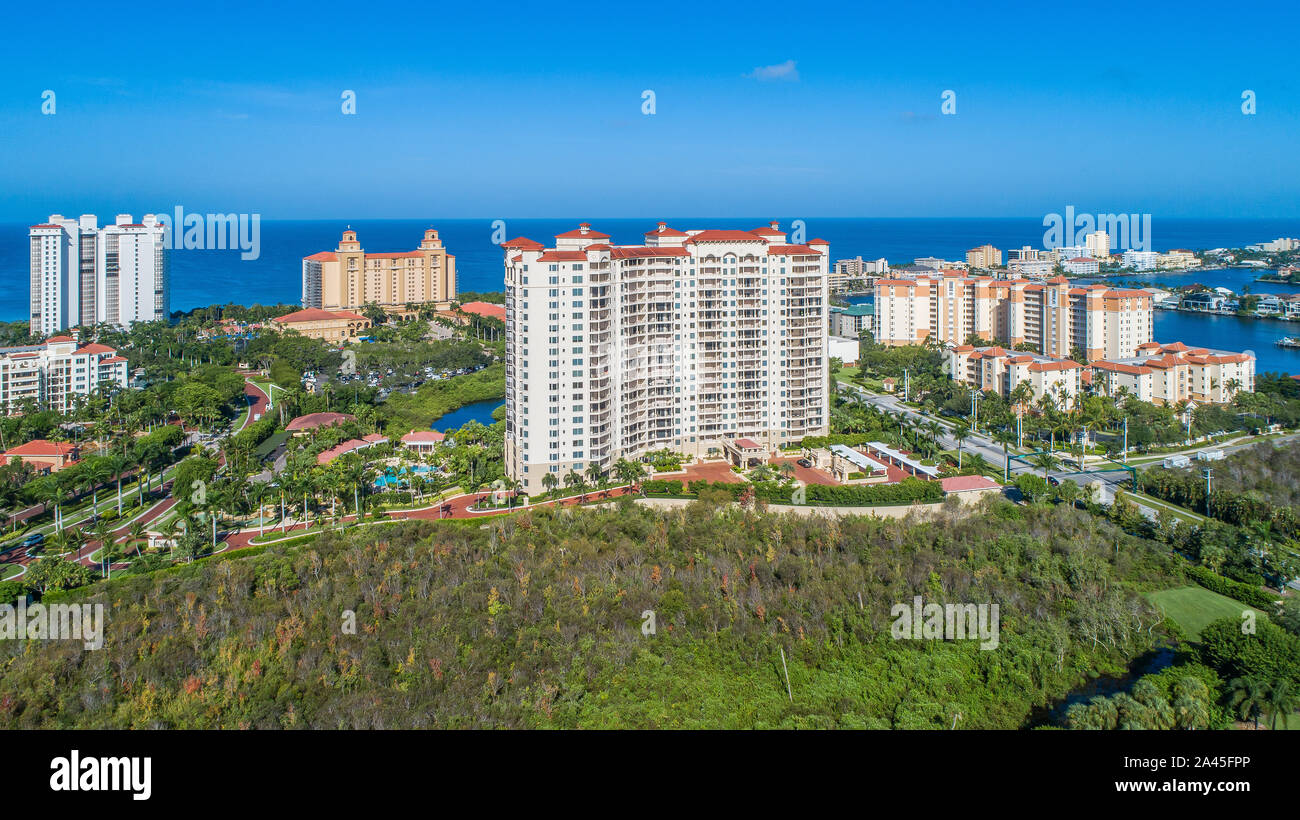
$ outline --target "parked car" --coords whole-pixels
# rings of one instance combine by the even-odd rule
[[[806,468],[810,468],[813,466],[810,460],[806,458],[798,459],[796,463],[800,466]]]
[[[21,541],[21,546],[25,548],[30,548],[42,544],[45,540],[45,534],[37,532],[29,535]]]

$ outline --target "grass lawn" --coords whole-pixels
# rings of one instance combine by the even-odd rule
[[[1194,585],[1147,593],[1148,600],[1175,622],[1194,640],[1199,640],[1200,630],[1214,620],[1229,617],[1240,620],[1243,611],[1249,609],[1256,611],[1257,617],[1268,618],[1265,614],[1240,602],[1199,586]]]
[[[15,575],[21,571],[21,566],[14,564],[0,564],[0,580],[5,580]]]

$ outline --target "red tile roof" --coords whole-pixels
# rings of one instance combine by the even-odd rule
[[[316,308],[307,308],[280,317],[276,317],[272,320],[277,323],[288,324],[302,322],[332,320],[366,320],[364,316],[348,311],[328,311]]]
[[[655,230],[648,231],[643,235],[648,236],[659,236],[684,237],[688,235],[681,231],[667,227],[666,223],[660,222]]]
[[[688,243],[707,242],[766,242],[766,240],[752,232],[737,230],[704,230],[688,239]]]
[[[461,305],[461,310],[468,313],[504,320],[506,313],[504,305],[490,303],[479,301],[466,303]]]
[[[508,241],[501,244],[503,248],[511,249],[540,250],[545,249],[543,244],[522,236]]]
[[[315,429],[338,424],[348,421],[355,420],[355,416],[349,414],[333,412],[322,412],[309,414],[295,418],[289,422],[285,429],[290,432]]]
[[[74,354],[80,355],[93,354],[112,353],[116,353],[116,349],[97,343],[91,343],[77,349]]]
[[[585,251],[561,251],[551,250],[545,252],[539,257],[539,261],[585,261],[587,256]]]
[[[313,254],[304,258],[304,261],[336,261],[337,257],[335,252],[326,251]]]
[[[556,238],[580,238],[603,239],[610,239],[609,235],[591,229],[589,223],[580,223],[579,228],[575,230],[556,235]]]
[[[950,493],[989,489],[994,489],[1000,487],[998,483],[983,475],[969,475],[967,476],[957,476],[941,479],[940,483],[944,493]]]
[[[421,443],[435,443],[442,442],[445,438],[445,434],[431,430],[423,430],[421,431],[414,431],[403,436],[401,440],[404,444]]]
[[[10,449],[3,454],[5,458],[26,456],[33,457],[45,457],[70,456],[77,452],[78,448],[75,444],[63,442],[56,442],[44,439],[35,439]]]

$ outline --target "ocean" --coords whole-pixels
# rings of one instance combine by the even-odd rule
[[[619,244],[636,244],[661,219],[676,228],[753,229],[776,219],[786,231],[796,217],[804,221],[807,239],[821,238],[830,243],[832,258],[886,258],[896,266],[924,256],[964,260],[966,249],[987,243],[1004,250],[1024,246],[1043,247],[1043,218],[826,218],[785,216],[741,218],[648,217],[644,219],[602,219],[591,215],[562,219],[505,219],[502,231],[489,219],[460,219],[261,221],[260,258],[244,261],[235,250],[174,250],[169,253],[172,311],[225,303],[298,304],[301,294],[301,258],[336,247],[343,229],[354,228],[363,248],[374,253],[414,250],[426,228],[437,228],[448,251],[456,256],[460,291],[496,291],[502,288],[502,253],[493,236],[525,236],[550,245],[553,236],[587,222]],[[1269,321],[1216,319],[1160,311],[1157,316],[1156,339],[1235,349],[1253,349],[1259,357],[1259,370],[1300,371],[1300,351],[1276,348],[1275,338],[1297,332],[1296,326]],[[1152,219],[1152,249],[1238,247],[1279,237],[1300,235],[1300,219],[1160,219]],[[0,320],[13,321],[25,319],[29,295],[27,224],[0,223],[0,282]],[[1152,274],[1142,279],[1200,281],[1211,286],[1223,285],[1239,292],[1241,282],[1253,277],[1254,271],[1231,270],[1204,274]],[[1254,283],[1254,292],[1287,292],[1287,288]],[[99,214],[101,225],[113,219],[111,214]],[[33,214],[32,223],[45,219],[47,214]]]

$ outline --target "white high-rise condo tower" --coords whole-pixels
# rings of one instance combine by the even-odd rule
[[[164,320],[168,314],[168,281],[164,243],[165,227],[150,213],[137,224],[129,214],[118,215],[113,225],[99,228],[95,215],[82,215],[77,221],[55,214],[47,222],[30,227],[30,268],[31,276],[30,325],[32,334],[47,336],[71,327],[99,323],[128,326],[138,321]]]
[[[689,455],[766,450],[828,432],[828,243],[819,239],[792,245],[776,223],[754,230],[674,230],[662,222],[637,245],[612,245],[609,236],[585,225],[557,236],[554,248],[522,237],[505,243],[507,431],[505,445],[506,471],[531,494],[542,492],[548,472],[561,482],[571,469],[583,473],[592,463],[607,471],[617,460],[664,448]]]

